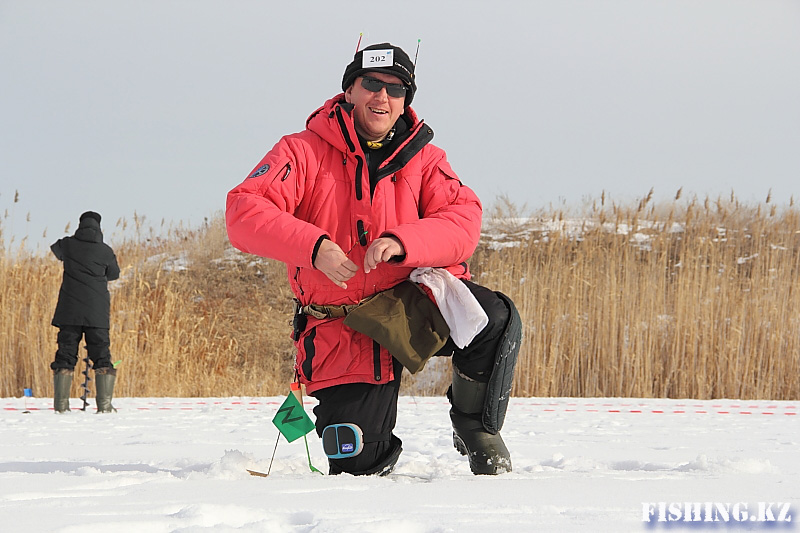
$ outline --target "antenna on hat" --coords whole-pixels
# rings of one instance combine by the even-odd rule
[[[356,53],[358,53],[360,46],[361,41],[363,36],[363,32],[360,32],[358,41],[356,49]]]
[[[414,65],[415,70],[418,56],[421,39],[418,39],[416,53],[415,52]]]

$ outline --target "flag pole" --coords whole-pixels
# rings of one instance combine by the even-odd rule
[[[295,381],[290,384],[291,393],[296,397],[302,408],[303,405],[302,392],[300,382]],[[309,469],[313,472],[317,472],[324,475],[321,471],[314,467],[311,461],[310,453],[307,438],[307,434],[303,436],[304,440],[307,454],[308,462]]]
[[[308,465],[311,471],[313,472],[317,472],[323,475],[325,474],[313,466],[311,462],[310,453],[307,440],[307,435],[304,435],[304,438],[306,449],[308,460]]]
[[[279,430],[277,437],[275,445],[270,462],[267,473],[267,477],[270,474],[272,465],[280,438],[281,434]]]

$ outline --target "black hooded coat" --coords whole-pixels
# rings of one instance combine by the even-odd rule
[[[56,308],[52,322],[53,326],[80,326],[106,328],[110,328],[110,296],[106,282],[119,278],[120,271],[116,257],[111,247],[104,243],[99,221],[87,216],[80,223],[74,235],[60,239],[50,247],[56,257],[64,263],[63,277]]]

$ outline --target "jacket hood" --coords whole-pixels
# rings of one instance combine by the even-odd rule
[[[319,135],[327,142],[341,151],[348,151],[350,143],[358,144],[357,135],[354,128],[352,111],[355,106],[346,102],[344,93],[339,93],[324,104],[310,115],[306,122],[306,128]],[[410,130],[416,127],[421,122],[416,113],[410,106],[406,106],[403,114],[397,120],[405,120]],[[345,138],[342,130],[348,131],[351,138]]]
[[[103,242],[103,235],[100,227],[100,223],[90,217],[85,217],[79,224],[79,226],[74,235],[76,239],[87,242]]]

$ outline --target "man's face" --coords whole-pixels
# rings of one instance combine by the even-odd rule
[[[357,78],[354,82],[345,92],[346,101],[354,105],[354,119],[356,131],[367,140],[375,141],[383,139],[394,125],[399,116],[404,113],[405,97],[389,97],[384,86],[379,92],[372,92],[362,87],[362,77],[374,78],[391,84],[403,84],[398,77],[392,75],[378,72],[368,72]]]

